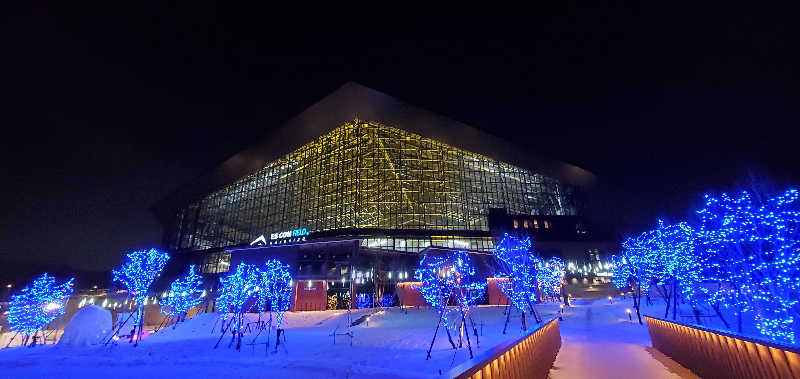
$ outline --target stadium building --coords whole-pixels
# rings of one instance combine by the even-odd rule
[[[298,284],[310,292],[295,299],[297,309],[318,309],[319,299],[302,306],[300,298],[348,297],[351,292],[379,294],[393,292],[399,282],[410,281],[421,255],[432,250],[453,249],[469,251],[477,256],[491,254],[494,244],[505,231],[523,231],[539,240],[579,240],[586,231],[581,221],[582,202],[595,179],[590,172],[566,163],[555,161],[461,123],[403,103],[389,96],[350,82],[265,136],[260,142],[228,159],[214,170],[159,202],[154,209],[165,229],[164,245],[174,254],[170,268],[176,272],[193,262],[207,276],[224,274],[241,261],[257,263],[274,256],[290,264]]]

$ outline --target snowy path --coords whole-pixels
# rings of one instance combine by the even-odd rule
[[[634,322],[629,321],[624,310],[630,306],[630,300],[620,302],[618,297],[612,305],[606,300],[576,300],[560,325],[562,340],[562,346],[549,377],[554,379],[569,378],[699,378],[690,371],[651,347],[650,338],[645,325],[639,325],[634,314]]]

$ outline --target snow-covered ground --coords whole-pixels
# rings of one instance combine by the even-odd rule
[[[273,354],[274,332],[270,338],[272,345],[267,349],[264,333],[251,345],[256,333],[246,333],[241,351],[229,346],[230,334],[224,337],[218,349],[212,349],[220,335],[220,315],[213,313],[201,314],[173,328],[169,327],[149,336],[134,347],[126,341],[114,347],[72,347],[48,345],[31,348],[19,347],[0,350],[0,378],[99,377],[106,374],[121,377],[173,378],[182,375],[201,377],[222,376],[236,378],[302,375],[315,378],[379,377],[386,378],[421,378],[438,377],[468,358],[467,346],[454,351],[450,346],[445,333],[440,329],[430,361],[425,358],[437,320],[437,313],[430,308],[390,309],[377,313],[374,309],[353,311],[352,320],[372,312],[369,322],[353,327],[352,347],[347,337],[337,336],[335,345],[331,334],[335,329],[343,333],[347,322],[347,311],[291,312],[285,313],[286,347]],[[632,308],[631,297],[621,298],[616,290],[606,285],[596,285],[582,289],[577,286],[569,287],[576,297],[560,324],[563,345],[549,376],[556,378],[697,378],[691,372],[652,348],[646,325],[639,325],[634,312],[630,321],[625,311]],[[474,314],[474,320],[482,330],[479,347],[472,341],[475,356],[499,343],[520,336],[520,314],[513,311],[507,334],[503,335],[504,307],[482,306]],[[642,314],[664,316],[664,302],[653,296],[651,305],[644,305]],[[556,314],[558,303],[536,305],[544,319],[549,319]],[[679,309],[678,322],[694,322],[690,308],[683,304]],[[704,317],[701,322],[707,326],[722,328],[722,323],[715,317]],[[612,304],[605,297],[616,293]],[[254,322],[258,316],[252,313],[248,318]],[[535,323],[529,316],[528,322],[532,327]],[[729,316],[728,323],[736,323]]]
[[[613,304],[606,299],[580,299],[573,301],[573,306],[560,323],[562,346],[550,375],[553,379],[573,378],[698,378],[693,373],[651,347],[649,334],[645,325],[639,325],[634,313],[632,322],[627,316],[625,309],[632,309],[630,297],[623,299],[618,297],[613,299]],[[654,306],[653,310],[662,309]]]
[[[371,316],[369,322],[352,328],[354,335],[351,346],[347,337],[338,336],[335,344],[330,334],[338,328],[341,333],[347,324],[346,311],[290,312],[285,313],[286,348],[274,353],[274,330],[271,339],[273,346],[266,347],[264,334],[257,337],[256,344],[251,344],[257,332],[245,334],[241,351],[236,351],[235,346],[229,348],[230,334],[226,335],[217,349],[212,348],[220,337],[218,314],[202,314],[179,325],[174,329],[168,327],[144,339],[135,347],[125,341],[114,347],[69,347],[56,345],[38,346],[33,348],[19,347],[0,350],[0,377],[53,378],[101,377],[174,378],[183,375],[197,377],[223,377],[240,378],[301,375],[316,378],[378,377],[385,378],[424,378],[437,377],[469,358],[466,343],[458,351],[452,349],[443,330],[439,331],[430,361],[425,358],[439,316],[431,308],[414,308],[405,310],[390,308]],[[473,351],[476,355],[505,340],[519,337],[521,330],[520,314],[513,311],[507,334],[501,334],[505,320],[504,307],[480,306],[473,316],[478,328],[482,328],[479,347],[472,338]],[[555,302],[536,306],[544,317],[552,316],[559,307]],[[352,315],[354,319],[376,310],[358,310]],[[254,322],[258,316],[252,313],[248,318]],[[528,323],[532,327],[536,323],[529,318]]]

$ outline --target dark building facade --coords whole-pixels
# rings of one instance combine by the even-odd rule
[[[350,83],[318,102],[248,150],[234,156],[212,172],[160,202],[155,209],[165,227],[165,244],[181,262],[197,263],[204,274],[223,274],[238,262],[277,256],[294,267],[297,279],[326,280],[328,284],[353,280],[361,284],[410,280],[421,253],[430,248],[460,249],[479,254],[491,254],[498,237],[505,230],[555,231],[572,228],[568,238],[579,238],[583,230],[580,222],[581,204],[594,180],[593,174],[577,167],[538,156],[478,130],[406,104],[362,86]]]

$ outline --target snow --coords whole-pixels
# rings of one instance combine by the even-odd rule
[[[91,305],[83,308],[76,312],[65,328],[58,343],[61,346],[84,346],[97,345],[103,343],[103,338],[111,333],[112,319],[112,315],[109,311],[99,306]]]
[[[112,376],[119,377],[138,377],[145,375],[149,378],[174,377],[179,375],[220,376],[242,378],[270,376],[270,372],[282,375],[303,375],[318,378],[370,377],[395,378],[426,378],[438,376],[469,358],[466,347],[453,351],[445,335],[440,329],[430,360],[424,360],[439,316],[431,308],[388,308],[382,312],[372,309],[355,310],[352,315],[352,320],[371,312],[370,320],[352,328],[354,335],[351,346],[348,337],[337,336],[335,345],[330,334],[338,328],[340,333],[347,325],[347,311],[289,312],[285,313],[286,347],[273,354],[275,330],[269,338],[273,345],[265,346],[265,332],[259,336],[255,345],[250,344],[258,332],[246,332],[241,352],[229,347],[230,333],[224,337],[218,349],[212,349],[220,335],[219,313],[201,314],[174,327],[169,326],[143,339],[137,348],[124,341],[114,347],[93,346],[83,347],[52,345],[29,348],[11,348],[0,351],[0,365],[4,377],[57,377],[66,378]],[[481,306],[474,315],[474,320],[483,330],[479,348],[471,338],[475,356],[504,340],[520,337],[521,321],[518,312],[513,312],[507,334],[502,334],[505,307]],[[555,303],[537,306],[541,313],[552,315],[558,307]],[[248,321],[257,321],[258,314],[248,314]],[[529,317],[529,325],[536,325]]]
[[[76,346],[49,345],[32,348],[12,348],[0,350],[0,377],[52,377],[69,378],[111,376],[122,378],[145,376],[149,379],[181,376],[248,378],[256,377],[301,376],[319,378],[423,378],[438,377],[470,358],[466,346],[454,351],[447,340],[447,335],[440,328],[430,360],[424,360],[438,319],[435,309],[413,308],[362,309],[352,311],[351,321],[370,313],[369,321],[352,328],[353,339],[337,335],[335,344],[331,334],[335,331],[343,333],[348,324],[347,311],[286,312],[284,318],[287,342],[274,354],[274,329],[270,337],[271,346],[265,346],[266,334],[246,330],[241,352],[230,346],[230,332],[223,337],[218,348],[213,348],[220,336],[221,314],[203,313],[174,326],[170,325],[148,336],[136,348],[125,340],[115,346]],[[646,325],[639,325],[633,313],[633,321],[628,319],[624,309],[632,307],[630,297],[623,299],[617,296],[612,305],[604,298],[616,290],[597,286],[588,291],[570,290],[587,298],[573,300],[573,308],[568,308],[560,325],[563,343],[551,373],[551,378],[697,378],[692,373],[651,347]],[[505,307],[480,306],[473,315],[478,328],[482,330],[479,346],[470,338],[475,356],[502,342],[519,337],[521,332],[520,314],[513,311],[507,334],[502,334]],[[536,305],[545,320],[555,317],[558,307],[557,302]],[[663,316],[663,302],[654,297],[653,304],[643,312]],[[258,314],[248,314],[248,322],[258,321]],[[534,327],[535,321],[528,316],[528,324]],[[457,333],[451,330],[457,345]]]
[[[640,326],[634,312],[630,321],[625,309],[633,310],[630,297],[625,300],[617,297],[612,305],[607,299],[579,299],[572,302],[573,306],[560,323],[562,346],[550,374],[552,379],[569,378],[699,378],[690,371],[651,347],[649,334],[645,324]]]

